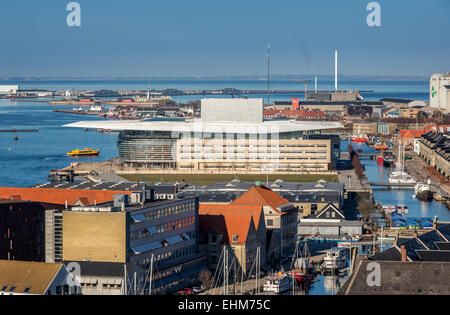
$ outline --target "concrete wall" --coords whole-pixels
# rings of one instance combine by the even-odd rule
[[[127,233],[126,212],[85,212],[63,211],[63,260],[68,261],[84,261],[82,260],[105,262],[126,262]]]
[[[223,121],[251,122],[256,123],[263,121],[263,98],[248,99],[236,98],[238,99],[228,98],[209,98],[201,100],[201,111],[202,121],[206,122]]]

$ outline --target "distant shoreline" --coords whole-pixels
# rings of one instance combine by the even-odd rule
[[[209,76],[187,77],[10,77],[0,78],[0,84],[4,81],[10,82],[15,81],[25,82],[60,81],[151,81],[153,80],[160,81],[233,81],[241,80],[242,81],[267,81],[267,77],[263,75],[251,75],[247,76]],[[429,81],[430,76],[411,76],[389,75],[347,75],[339,74],[339,81],[416,81],[418,82]],[[300,75],[271,75],[271,81],[287,81],[299,78],[314,80],[314,75],[308,74]],[[332,75],[316,75],[322,81],[334,81],[334,76]]]

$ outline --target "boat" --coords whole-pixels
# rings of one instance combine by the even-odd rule
[[[395,170],[390,173],[389,178],[389,183],[392,184],[397,184],[408,185],[406,184],[414,185],[416,184],[416,180],[405,171],[402,165],[402,154],[403,156],[401,143],[399,140],[399,146],[398,161],[395,166]],[[398,186],[401,187],[403,186]]]
[[[342,247],[334,247],[326,251],[326,255],[324,258],[324,264],[323,268],[327,270],[334,271],[336,271],[347,267],[347,249]]]
[[[298,255],[299,251],[297,242],[297,247],[295,253],[294,262],[293,266],[291,265],[292,270],[288,274],[291,278],[295,278],[298,283],[302,283],[305,282],[310,281],[314,278],[314,274],[311,269],[309,263],[309,255],[310,257],[308,246],[305,240],[303,253],[300,258]]]
[[[375,149],[376,150],[384,150],[388,149],[388,146],[386,144],[382,143],[377,143],[377,145],[376,143],[374,147]]]
[[[67,152],[67,155],[70,156],[84,156],[99,155],[99,150],[95,150],[91,148],[87,148],[83,149],[77,149]]]
[[[394,156],[392,152],[393,151],[384,151],[383,154],[383,165],[386,167],[390,167],[394,164],[395,160]]]
[[[396,207],[396,213],[401,214],[408,214],[409,210],[407,206],[403,204],[398,204]]]
[[[289,275],[282,273],[278,273],[280,274],[273,274],[266,277],[266,280],[263,286],[263,292],[266,293],[280,294],[292,289],[292,279]]]
[[[377,155],[376,160],[377,164],[383,165],[384,163],[384,159],[383,155]]]
[[[417,183],[415,187],[414,187],[416,198],[422,201],[432,201],[433,199],[433,193],[431,187],[430,182],[428,179],[427,183]]]
[[[365,143],[367,139],[363,137],[357,136],[352,136],[351,139],[352,143],[353,142]]]

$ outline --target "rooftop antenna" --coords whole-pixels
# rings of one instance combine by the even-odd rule
[[[270,44],[268,44],[267,61],[267,89],[268,105],[270,105],[270,56]]]

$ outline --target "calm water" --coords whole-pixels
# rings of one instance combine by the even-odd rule
[[[436,216],[441,220],[450,221],[450,212],[447,208],[444,203],[432,201],[433,202],[424,202],[412,197],[414,194],[414,189],[402,190],[390,190],[377,188],[373,188],[374,198],[382,204],[391,205],[402,204],[406,204],[409,209],[408,217],[432,217]],[[369,181],[378,182],[388,182],[388,168],[378,165],[375,160],[371,160],[361,159],[362,164],[364,165],[366,170],[365,172]],[[367,150],[367,146],[364,144],[360,144],[352,143],[353,147],[357,149]],[[343,149],[347,147],[347,143],[342,144]]]
[[[117,156],[117,135],[92,132],[85,132],[81,129],[61,127],[65,124],[82,120],[92,120],[101,119],[96,117],[66,114],[53,112],[53,107],[45,103],[0,100],[0,129],[19,128],[31,129],[36,128],[41,131],[34,133],[0,133],[0,186],[31,186],[45,181],[50,170],[67,166],[70,162],[88,160],[84,158],[68,158],[65,153],[73,148],[90,147],[101,149],[101,155],[93,160],[105,160]],[[400,97],[420,99],[428,99],[428,82],[366,81],[342,81],[340,88],[347,89],[371,90],[373,93],[362,93],[366,99],[378,99],[384,97]],[[73,89],[77,90],[86,89],[147,89],[147,80],[107,81],[92,81],[2,81],[1,84],[19,84],[22,89],[37,89],[60,90]],[[230,87],[241,89],[266,89],[266,82],[257,80],[214,80],[210,81],[198,80],[153,80],[150,88],[157,89],[171,88],[184,89],[216,89]],[[304,85],[294,81],[271,81],[271,89],[303,89]],[[335,84],[330,81],[321,81],[319,76],[318,88],[322,90],[328,90]],[[287,100],[298,95],[272,95],[270,100]],[[184,96],[175,98],[179,102],[198,99],[202,96]],[[15,134],[19,137],[18,141],[13,141]]]
[[[66,114],[53,112],[54,107],[43,103],[0,100],[0,129],[39,129],[39,132],[25,133],[0,133],[0,186],[28,187],[45,182],[50,170],[64,167],[75,161],[103,161],[117,156],[117,134],[109,133],[86,132],[81,129],[61,127],[62,125],[82,120],[96,120],[101,118],[96,117]],[[385,97],[407,98],[423,100],[428,100],[428,82],[416,82],[342,81],[340,89],[371,90],[371,93],[361,93],[365,99],[379,99]],[[374,190],[375,199],[384,204],[406,203],[410,210],[409,216],[437,216],[443,220],[450,220],[450,213],[444,205],[436,202],[426,203],[412,198],[413,191],[409,190]],[[80,89],[147,89],[147,80],[133,81],[74,81],[2,82],[2,84],[18,84],[24,89],[31,89],[35,88],[53,90]],[[179,80],[165,81],[151,81],[151,89],[175,88],[180,89],[217,89],[229,87],[240,89],[265,89],[267,86],[265,81],[186,81]],[[319,276],[319,281],[310,289],[310,294],[335,294],[339,289],[346,277]],[[375,161],[362,161],[366,168],[366,173],[370,181],[387,181],[386,169],[376,165]],[[99,148],[101,152],[100,157],[88,158],[68,158],[65,153],[72,149],[85,147]],[[271,89],[296,89],[303,90],[304,86],[298,82],[286,81],[272,81]],[[333,89],[334,83],[330,81],[323,81],[319,80],[318,89],[323,90]],[[270,100],[287,100],[300,95],[272,95]],[[200,95],[174,98],[179,102],[201,99]],[[16,135],[20,138],[17,142],[13,139]],[[333,242],[329,247],[337,245]],[[346,150],[345,143],[342,148]]]

